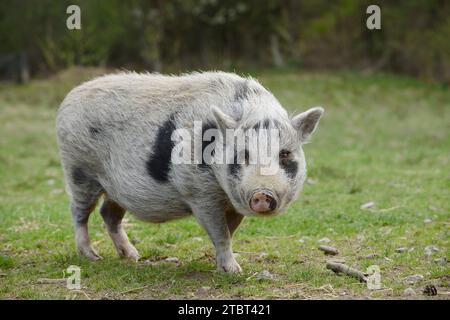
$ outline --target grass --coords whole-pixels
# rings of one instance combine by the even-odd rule
[[[383,74],[367,75],[348,72],[332,73],[306,73],[290,71],[266,71],[255,74],[265,86],[272,90],[286,108],[300,111],[317,104],[326,107],[326,114],[311,143],[305,147],[309,170],[309,179],[300,198],[285,215],[274,218],[245,220],[234,237],[234,249],[245,272],[239,276],[215,273],[212,246],[204,231],[191,219],[157,225],[140,222],[128,214],[126,229],[144,259],[136,264],[119,259],[97,213],[91,217],[90,230],[92,241],[105,260],[92,263],[76,255],[71,220],[55,143],[54,120],[58,105],[70,88],[86,79],[102,73],[99,69],[72,69],[45,80],[38,80],[22,86],[1,85],[0,94],[0,299],[58,299],[223,298],[276,298],[297,299],[320,298],[402,298],[404,288],[413,287],[420,299],[424,285],[435,284],[440,294],[434,298],[449,299],[450,264],[440,265],[434,261],[443,256],[450,260],[449,240],[450,212],[450,93],[448,88],[407,78]],[[381,268],[382,290],[371,290],[353,278],[336,275],[324,267],[328,257],[317,249],[319,240],[326,237],[340,252],[337,258],[363,270],[373,264]],[[80,265],[82,290],[70,291],[62,284],[40,284],[40,278],[62,278],[67,276],[66,270],[69,265]],[[255,274],[266,269],[276,277],[272,280],[258,280]],[[405,285],[404,278],[415,274],[424,275],[423,281]],[[375,201],[375,208],[363,211],[359,206],[370,201]],[[440,250],[427,257],[424,250],[430,244]],[[179,263],[164,262],[165,257],[178,257]],[[406,252],[396,253],[398,247],[408,247]]]

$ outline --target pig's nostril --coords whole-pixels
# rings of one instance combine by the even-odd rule
[[[270,210],[274,210],[276,208],[277,204],[276,200],[273,198],[269,197],[269,206]]]

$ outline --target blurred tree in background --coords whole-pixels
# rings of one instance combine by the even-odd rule
[[[11,56],[25,57],[32,74],[52,72],[74,65],[97,65],[157,71],[167,71],[210,68],[225,69],[248,67],[284,66],[323,69],[349,68],[354,69],[394,71],[424,78],[450,82],[450,0],[406,0],[373,2],[368,0],[310,0],[135,0],[126,1],[114,0],[1,0],[0,5],[0,65],[11,65]],[[367,30],[366,25],[366,8],[371,4],[378,4],[381,8],[381,30]],[[66,26],[66,9],[72,3],[81,7],[81,30],[68,30]]]

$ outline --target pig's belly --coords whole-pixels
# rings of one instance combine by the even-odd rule
[[[161,223],[172,220],[179,219],[190,216],[192,213],[188,211],[168,212],[142,212],[138,213],[134,211],[129,211],[138,219],[144,221],[156,223]]]
[[[172,201],[169,206],[166,202],[160,203],[156,200],[152,201],[148,201],[147,206],[137,205],[130,204],[126,205],[126,209],[136,217],[140,220],[157,223],[160,223],[172,220],[177,219],[183,218],[191,215],[191,211],[184,203],[180,202]]]
[[[156,188],[148,188],[144,187],[136,188],[108,188],[105,190],[109,197],[140,220],[158,223],[186,217],[192,214],[190,208],[183,200],[180,194],[172,186],[168,185],[166,186],[159,186]]]

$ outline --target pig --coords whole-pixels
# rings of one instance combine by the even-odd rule
[[[56,129],[59,152],[70,201],[70,208],[75,228],[75,239],[78,252],[94,261],[102,258],[91,245],[88,232],[88,219],[102,195],[103,199],[100,212],[107,230],[120,257],[139,260],[139,253],[129,240],[121,222],[127,210],[140,220],[157,223],[193,216],[206,231],[216,250],[216,264],[219,271],[234,273],[243,271],[232,253],[231,237],[245,216],[273,216],[282,212],[297,198],[306,178],[306,163],[302,148],[315,130],[324,111],[322,107],[315,107],[291,117],[274,96],[255,79],[230,73],[214,71],[184,74],[179,76],[144,73],[124,72],[102,76],[84,83],[72,90],[61,103],[56,118]],[[277,129],[280,144],[272,160],[277,170],[272,174],[261,174],[259,162],[248,162],[248,150],[228,145],[224,134],[210,142],[245,159],[239,163],[178,163],[173,162],[174,132],[181,128],[202,140],[201,149],[205,149],[204,135],[209,129],[224,133],[232,129],[246,132],[250,130]],[[194,122],[202,123],[201,130],[194,130]]]

